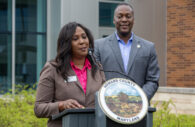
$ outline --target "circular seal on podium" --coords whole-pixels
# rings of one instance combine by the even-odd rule
[[[112,120],[118,123],[125,124],[134,124],[142,120],[145,116],[148,110],[148,101],[147,97],[141,88],[135,83],[133,81],[121,78],[114,78],[105,82],[101,88],[100,88],[98,96],[98,100],[100,107],[107,117],[108,117]]]

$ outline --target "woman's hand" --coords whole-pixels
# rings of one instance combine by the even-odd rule
[[[70,99],[68,100],[59,102],[59,106],[58,104],[59,108],[59,111],[62,111],[66,109],[73,109],[84,108],[84,106],[79,104],[76,100],[72,99]]]

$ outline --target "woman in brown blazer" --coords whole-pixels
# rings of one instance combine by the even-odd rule
[[[36,116],[42,118],[49,118],[48,123],[48,127],[62,127],[62,120],[51,121],[51,116],[57,114],[62,111],[67,109],[78,108],[91,108],[95,106],[94,95],[96,91],[98,91],[101,86],[105,80],[104,73],[98,69],[101,67],[96,63],[94,63],[93,55],[89,55],[88,52],[89,48],[94,49],[94,42],[93,37],[91,33],[87,28],[80,24],[75,22],[72,22],[67,24],[62,28],[58,38],[57,45],[57,54],[56,59],[46,63],[42,70],[40,74],[40,78],[38,86],[34,111]]]

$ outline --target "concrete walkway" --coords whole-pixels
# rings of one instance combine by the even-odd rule
[[[195,115],[195,88],[184,88],[168,87],[160,87],[157,92],[154,96],[151,101],[151,104],[154,104],[157,100],[158,102],[169,101],[171,99],[174,104],[175,104],[176,108],[175,110],[174,106],[171,106],[170,104],[171,112],[173,113],[186,114],[190,114]],[[158,108],[157,109],[158,111]]]

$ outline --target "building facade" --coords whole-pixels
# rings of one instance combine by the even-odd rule
[[[15,84],[32,84],[37,82],[37,78],[42,67],[46,60],[46,37],[47,30],[46,26],[47,22],[46,23],[47,13],[47,1],[45,0],[0,0],[0,91],[4,93],[11,89],[14,90],[15,88]]]
[[[113,25],[113,12],[115,7],[121,2],[128,2],[133,5],[135,13],[135,22],[133,30],[135,34],[155,43],[161,71],[160,86],[175,86],[177,87],[177,84],[183,84],[178,86],[189,87],[195,87],[193,77],[195,68],[193,48],[195,37],[191,35],[195,34],[194,27],[195,20],[194,13],[195,0],[171,0],[169,1],[157,0],[83,0],[0,0],[0,91],[6,92],[10,89],[15,90],[15,84],[27,84],[31,85],[35,83],[39,80],[39,74],[45,62],[54,58],[56,54],[57,38],[61,27],[65,24],[71,21],[76,21],[88,27],[92,32],[95,39],[106,36],[114,32],[115,29]],[[180,18],[178,22],[174,22],[178,15]],[[184,51],[186,45],[188,50]],[[180,29],[182,36],[178,32]],[[177,11],[177,9],[181,11],[181,13]],[[185,69],[181,68],[185,65]],[[184,56],[187,60],[185,62]],[[182,74],[186,76],[181,77]],[[192,21],[188,20],[189,17]],[[190,79],[185,77],[191,77]]]
[[[166,58],[167,64],[167,86],[180,87],[195,87],[195,0],[170,0],[167,4],[167,60]]]

